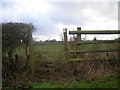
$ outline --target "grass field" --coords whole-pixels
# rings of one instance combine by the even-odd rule
[[[61,43],[48,43],[44,44],[41,44],[37,46],[35,46],[35,51],[38,52],[57,52],[64,51],[64,45]]]
[[[42,43],[38,45],[35,45],[34,48],[35,56],[47,56],[54,59],[60,59],[64,57],[64,45],[61,43]],[[25,52],[24,48],[20,48],[16,50],[18,51],[17,52],[19,56],[25,56]]]
[[[40,83],[34,83],[32,84],[33,88],[118,88],[119,84],[118,86],[118,80],[116,79],[111,78],[107,78],[105,79],[98,80],[88,81],[82,80],[78,81],[72,80],[67,80],[53,81],[48,81]]]
[[[89,44],[77,45],[82,48],[79,49],[86,51],[93,50],[109,50],[113,49],[111,50],[118,49],[118,45],[120,44],[116,43],[102,43],[100,44]],[[74,43],[71,43],[70,47],[72,48],[76,46]]]
[[[62,59],[64,56],[64,45],[61,43],[46,43],[44,44],[43,42],[42,44],[35,46],[35,51],[37,56],[38,54],[38,57],[40,52],[42,56],[47,57],[54,59]]]
[[[57,43],[53,42],[45,42],[47,43],[43,42],[41,43],[40,43],[34,46],[35,56],[39,58],[38,59],[42,56],[42,57],[46,57],[46,59],[50,59],[48,58],[55,59],[63,59],[65,57],[64,52],[65,52],[64,49],[64,44],[61,42],[55,42]],[[113,49],[117,50],[118,48],[118,43],[110,43],[110,44],[108,43],[106,44],[91,44],[85,45],[87,44],[79,46],[81,47],[81,51],[88,51],[103,50],[115,50]],[[23,48],[19,48],[17,51],[18,55],[21,56],[25,56],[25,50]],[[69,48],[72,50],[74,47],[75,49],[75,45],[73,44],[69,44]]]

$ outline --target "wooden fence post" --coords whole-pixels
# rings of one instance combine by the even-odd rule
[[[80,42],[81,40],[81,34],[77,34],[77,42]],[[77,27],[77,30],[78,32],[81,31],[81,27]]]
[[[29,56],[31,67],[31,75],[33,81],[34,78],[35,69],[34,60],[34,54],[33,45],[32,32],[32,27],[30,27],[28,31],[28,37],[29,41],[28,39],[29,45]]]
[[[69,53],[68,50],[69,52],[68,47],[68,43],[67,32],[67,28],[65,28],[64,30],[63,28],[64,38],[64,43],[65,47],[64,45],[65,55],[65,59],[68,60],[69,58],[68,57]]]
[[[81,40],[81,34],[77,34],[77,42],[76,43],[80,42]],[[81,45],[77,45],[76,49],[77,47],[77,50],[81,50]],[[77,27],[77,30],[78,32],[81,31],[81,27]],[[80,55],[77,55],[77,57],[80,57]]]
[[[2,90],[2,23],[0,26],[0,89]]]

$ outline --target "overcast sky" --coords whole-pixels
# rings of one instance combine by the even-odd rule
[[[16,22],[33,23],[33,24],[36,28],[37,31],[33,33],[33,37],[36,38],[37,41],[41,40],[43,41],[49,39],[55,39],[60,40],[60,35],[63,31],[63,28],[67,28],[69,32],[69,30],[76,30],[78,26],[81,27],[82,30],[118,30],[118,0],[106,0],[99,2],[95,0],[97,2],[92,2],[88,0],[86,2],[79,0],[75,2],[76,1],[67,0],[69,1],[61,0],[63,1],[57,0],[58,1],[52,0],[53,1],[47,0],[1,0],[0,3],[2,7],[0,8],[0,12],[2,16],[2,17],[0,20],[0,22]],[[107,36],[101,35],[96,35],[95,37],[97,37],[99,39],[113,39],[117,37],[117,35]],[[94,37],[93,35],[87,35],[87,39],[93,39]],[[86,35],[81,36],[84,38],[85,36]]]

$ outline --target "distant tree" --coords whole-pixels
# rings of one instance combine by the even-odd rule
[[[120,37],[117,38],[113,40],[117,40],[120,41]]]
[[[59,35],[61,40],[63,41],[64,37],[63,33],[62,33]]]
[[[56,39],[52,39],[52,40],[49,41],[51,42],[56,42],[57,40]]]
[[[50,42],[50,40],[46,40],[43,42]]]
[[[42,42],[42,40],[38,41],[41,42]]]
[[[96,41],[97,39],[98,38],[94,37],[93,41]]]
[[[77,39],[77,37],[75,36],[71,37],[70,37],[69,41],[76,41]]]
[[[69,41],[76,41],[76,37],[70,37]]]

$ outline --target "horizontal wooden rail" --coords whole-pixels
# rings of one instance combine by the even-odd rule
[[[87,61],[91,60],[89,61],[94,60],[106,60],[106,58],[105,57],[101,58],[102,57],[98,57],[96,58],[73,58],[68,60],[73,61],[80,61],[89,60]],[[112,60],[112,58],[107,58],[107,60]]]
[[[111,41],[88,41],[78,42],[77,45],[86,44],[96,44],[109,43],[120,43],[120,41],[115,41],[111,40],[113,41],[109,40]]]
[[[108,30],[104,31],[106,30],[93,31],[87,31],[89,30],[85,31],[69,31],[69,34],[120,34],[120,30]]]
[[[86,53],[90,53],[103,52],[120,52],[120,50],[102,50],[90,51],[76,51],[74,50],[69,52],[72,54],[72,53],[75,54]]]

